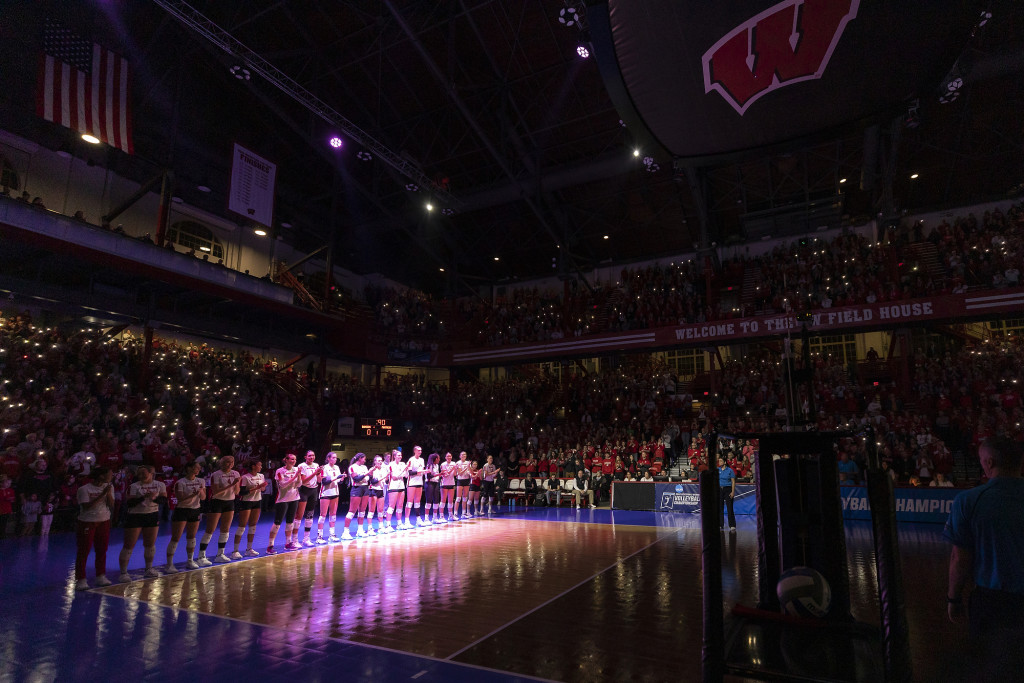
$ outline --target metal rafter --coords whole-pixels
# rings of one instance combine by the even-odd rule
[[[289,76],[275,67],[185,2],[170,0],[152,0],[181,23],[228,54],[238,59],[248,68],[327,123],[338,128],[344,135],[373,153],[376,157],[421,187],[428,187],[448,205],[458,208],[461,204],[449,191],[439,186],[416,166],[375,139]]]

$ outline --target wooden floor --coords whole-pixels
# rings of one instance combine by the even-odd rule
[[[551,520],[505,516],[315,548],[104,588],[108,595],[270,627],[274,629],[556,681],[643,681],[698,680],[700,676],[701,605],[700,532],[693,516],[669,516],[650,526],[582,522],[563,512]],[[934,528],[901,530],[916,680],[959,680],[955,663],[963,649],[960,633],[945,620],[942,594],[947,550]],[[737,534],[726,534],[722,571],[727,605],[756,602],[756,535],[752,525],[742,525]],[[853,525],[847,527],[854,617],[878,623],[870,527]]]

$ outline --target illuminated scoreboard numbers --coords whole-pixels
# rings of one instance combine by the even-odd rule
[[[369,437],[390,437],[393,431],[393,427],[389,420],[382,418],[363,418],[360,423],[360,429],[363,435]]]

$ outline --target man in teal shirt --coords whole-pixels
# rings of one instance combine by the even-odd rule
[[[727,508],[730,531],[736,531],[736,520],[734,510],[734,503],[736,476],[732,468],[728,466],[723,458],[718,457],[718,474],[722,495]]]

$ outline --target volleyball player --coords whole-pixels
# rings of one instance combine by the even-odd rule
[[[441,477],[441,511],[442,521],[453,521],[455,512],[456,465],[452,460],[452,456],[451,452],[446,452],[444,462],[440,464],[439,469]],[[447,511],[450,505],[452,512]]]
[[[455,519],[460,519],[459,508],[461,503],[462,512],[461,519],[469,519],[468,511],[470,480],[470,469],[471,465],[467,458],[467,453],[463,450],[459,455],[459,461],[455,464],[456,470]]]
[[[210,480],[210,498],[207,509],[205,531],[200,543],[198,565],[202,567],[208,566],[212,563],[205,553],[219,522],[218,553],[212,561],[219,563],[231,562],[224,551],[226,546],[234,513],[235,500],[240,486],[241,474],[234,469],[234,456],[226,455],[220,459],[218,470],[212,473]]]
[[[481,493],[482,473],[478,468],[477,461],[471,461],[470,466],[470,479],[468,509],[468,516],[471,517],[475,514],[480,514],[480,503]]]
[[[267,554],[272,555],[276,553],[274,545],[277,534],[283,520],[285,525],[286,550],[293,550],[299,547],[294,541],[296,529],[295,520],[299,496],[298,488],[300,483],[299,472],[295,465],[297,459],[294,454],[287,454],[284,460],[284,465],[276,471],[274,477],[277,491],[274,523],[270,530]]]
[[[76,590],[85,590],[89,588],[86,576],[86,565],[90,551],[95,547],[96,587],[110,586],[111,582],[105,575],[107,550],[109,539],[111,512],[114,503],[111,471],[103,466],[92,469],[92,480],[77,489],[76,496],[80,509],[76,526],[77,551],[75,568],[76,578]],[[0,526],[7,522],[1,518]]]
[[[192,569],[199,568],[193,557],[196,546],[196,537],[201,515],[201,503],[205,496],[206,489],[204,479],[198,476],[200,465],[194,461],[187,464],[184,469],[184,476],[176,480],[173,487],[173,492],[177,502],[171,517],[171,538],[167,547],[165,573],[172,574],[178,571],[174,564],[174,556],[183,531],[186,535],[186,546],[187,568]]]
[[[256,527],[261,513],[262,500],[263,494],[269,483],[261,472],[262,468],[262,461],[255,459],[248,462],[248,472],[241,477],[239,488],[239,495],[236,504],[236,511],[237,525],[234,537],[234,549],[230,559],[242,559],[243,555],[240,550],[241,539],[247,528],[247,546],[244,556],[253,557],[260,555],[253,548]]]
[[[333,452],[329,452],[326,457],[326,463],[322,469],[320,500],[320,511],[318,521],[318,531],[317,544],[323,544],[329,541],[335,543],[340,540],[335,534],[336,522],[336,516],[340,491],[339,487],[344,477],[337,463],[337,455]],[[329,517],[329,538],[325,540],[323,536],[325,517]]]
[[[422,449],[419,445],[413,447],[413,455],[408,462],[408,475],[407,498],[405,509],[404,523],[406,528],[414,528],[410,521],[410,515],[413,510],[419,508],[422,502],[425,463],[422,457]],[[418,513],[416,527],[426,526],[422,513]]]
[[[149,465],[142,465],[137,468],[136,475],[137,479],[129,488],[127,494],[128,515],[125,524],[123,546],[119,556],[120,573],[119,580],[126,583],[132,580],[127,569],[133,550],[141,533],[144,545],[145,570],[144,578],[154,578],[161,575],[152,565],[155,554],[155,543],[158,530],[160,505],[167,497],[165,484],[154,479],[154,468]]]
[[[441,524],[439,512],[441,496],[439,464],[440,456],[436,453],[432,453],[427,460],[425,471],[426,482],[424,492],[425,505],[424,514],[426,518],[425,524]]]
[[[395,530],[391,525],[391,518],[397,508],[400,516],[405,496],[405,477],[407,470],[407,464],[402,462],[402,450],[396,449],[392,451],[390,462],[388,466],[389,475],[388,494],[388,502],[385,522],[383,528],[384,533],[390,533]],[[406,525],[400,521],[397,529],[406,529]]]
[[[305,456],[305,462],[299,465],[300,478],[299,497],[296,515],[296,527],[301,519],[304,523],[304,536],[303,545],[310,547],[314,545],[310,537],[313,521],[313,516],[318,507],[318,499],[323,469],[316,464],[314,451],[308,450]],[[297,544],[298,534],[296,529],[296,546]]]
[[[376,455],[374,459],[374,465],[368,473],[369,485],[367,496],[370,500],[366,524],[366,534],[370,536],[376,536],[377,532],[372,528],[372,520],[375,512],[380,520],[383,519],[385,504],[385,490],[389,473],[388,467],[386,466],[382,455]]]
[[[348,469],[348,474],[351,486],[349,510],[345,518],[345,528],[341,538],[345,540],[352,540],[353,536],[349,529],[351,520],[356,517],[356,537],[366,536],[366,531],[360,527],[366,515],[366,509],[370,501],[367,491],[368,469],[365,464],[366,456],[360,452],[355,455]]]
[[[492,455],[488,455],[485,464],[482,469],[483,476],[482,487],[482,496],[486,499],[488,508],[487,510],[488,514],[493,514],[493,507],[496,495],[495,478],[498,473],[498,467],[494,464]],[[481,509],[480,514],[483,514]]]

